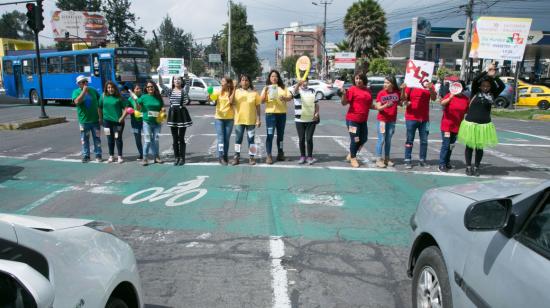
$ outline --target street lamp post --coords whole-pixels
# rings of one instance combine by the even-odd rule
[[[324,7],[324,16],[323,37],[323,47],[325,50],[325,55],[323,58],[323,78],[326,78],[327,72],[328,74],[327,65],[327,54],[325,46],[326,46],[326,19],[327,21],[326,15],[327,5],[332,4],[332,0],[328,1],[329,0],[323,0],[318,3],[314,2],[312,2],[312,4],[318,6],[323,5]]]

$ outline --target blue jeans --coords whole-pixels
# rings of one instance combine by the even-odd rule
[[[367,142],[368,136],[368,131],[367,122],[362,122],[362,123],[346,120],[348,130],[350,137],[350,157],[355,158],[357,154],[360,150],[363,145]]]
[[[229,143],[232,130],[234,123],[234,119],[215,119],[215,126],[217,137],[219,158],[227,159],[229,147]]]
[[[422,121],[406,120],[406,129],[407,133],[405,147],[405,162],[410,164],[412,153],[413,145],[415,137],[416,130],[420,131],[419,132],[420,144],[420,150],[419,157],[421,161],[425,161],[427,156],[428,139],[429,129],[429,121]]]
[[[377,124],[377,128],[378,138],[376,148],[376,153],[378,158],[382,158],[385,157],[389,158],[390,156],[391,144],[391,140],[395,130],[395,122],[385,122],[385,130],[383,134],[381,131],[381,124],[380,120]],[[385,156],[382,156],[383,146],[384,148]]]
[[[80,125],[80,135],[82,148],[81,150],[83,158],[90,158],[90,148],[89,137],[91,132],[94,147],[94,151],[96,158],[101,158],[102,154],[100,134],[100,128],[99,123],[85,123]]]
[[[266,151],[268,155],[272,155],[272,144],[274,136],[276,130],[277,136],[277,146],[278,152],[283,152],[283,143],[284,133],[286,122],[286,113],[266,113],[266,127],[267,131],[266,146]]]
[[[247,131],[247,137],[250,157],[254,157],[255,155],[254,156],[255,151],[251,151],[252,148],[255,148],[255,125],[235,125],[235,153],[236,155],[240,155],[241,145],[242,143],[245,130]]]
[[[451,131],[449,137],[445,137],[445,132],[441,132],[442,140],[442,144],[440,152],[440,156],[439,165],[443,167],[450,165],[450,159],[452,152],[454,148],[457,137],[457,133],[452,133]]]
[[[149,153],[149,149],[152,149],[153,159],[159,157],[159,135],[161,131],[161,125],[156,123],[150,123],[143,121],[143,135],[144,139],[143,152],[146,160]]]

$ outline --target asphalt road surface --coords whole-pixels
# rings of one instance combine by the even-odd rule
[[[321,101],[321,123],[316,129],[314,141],[315,165],[309,166],[297,165],[299,154],[291,106],[286,127],[284,146],[288,161],[265,165],[265,120],[259,130],[260,163],[255,166],[220,166],[217,162],[217,145],[214,127],[214,107],[194,104],[188,107],[195,124],[187,132],[187,165],[176,167],[172,165],[171,135],[167,127],[162,128],[160,147],[166,163],[142,167],[136,160],[137,152],[128,120],[124,134],[124,155],[126,160],[123,164],[81,163],[78,125],[74,107],[47,106],[47,113],[52,116],[67,116],[67,123],[23,131],[0,131],[0,212],[45,216],[78,217],[112,221],[117,226],[119,235],[133,247],[140,269],[145,301],[148,307],[410,307],[410,281],[406,275],[410,229],[408,221],[423,193],[433,187],[504,178],[520,181],[525,178],[550,178],[550,123],[493,118],[501,141],[497,147],[485,152],[480,178],[464,176],[464,147],[457,145],[451,162],[457,168],[445,175],[437,171],[441,135],[439,129],[441,110],[432,108],[427,168],[416,166],[410,171],[403,168],[405,133],[403,114],[399,115],[392,146],[392,157],[396,163],[395,168],[377,169],[374,164],[376,137],[376,111],[371,112],[369,123],[369,141],[359,156],[363,164],[360,169],[351,169],[344,159],[349,142],[344,123],[346,108],[334,101]],[[0,104],[0,123],[16,118],[32,118],[40,115],[37,106]],[[413,159],[418,158],[418,143],[414,143]],[[106,139],[102,136],[104,158],[107,150]]]

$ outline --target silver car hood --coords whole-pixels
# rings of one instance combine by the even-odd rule
[[[520,194],[536,187],[549,180],[541,179],[522,179],[520,180],[493,180],[446,187],[438,188],[476,201],[500,198],[505,198]]]
[[[18,225],[30,228],[43,230],[52,231],[76,227],[81,226],[93,221],[93,220],[78,219],[68,218],[54,218],[40,217],[24,215],[0,214],[0,220],[11,224]]]

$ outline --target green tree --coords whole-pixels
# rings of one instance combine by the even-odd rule
[[[175,27],[170,17],[167,15],[164,19],[160,26],[158,30],[158,37],[161,51],[164,57],[182,57],[185,59],[189,59],[190,54],[192,48],[193,40],[191,33],[186,33],[182,28]]]
[[[199,76],[204,75],[205,71],[205,63],[202,58],[193,58],[190,66],[191,68],[191,72],[196,75]]]
[[[356,53],[359,58],[365,56],[370,59],[377,58],[382,58],[386,56],[389,45],[389,37],[386,31],[386,20],[385,13],[376,0],[357,0],[348,10],[343,22],[346,35],[346,41],[348,41],[351,48]]]
[[[136,24],[137,18],[134,13],[131,13],[130,8],[131,4],[129,0],[105,0],[102,10],[105,14],[109,27],[110,34],[114,41],[120,46],[144,47],[145,45],[144,37],[146,32],[144,31],[142,27],[137,28]]]
[[[27,18],[25,14],[21,12],[14,10],[15,11],[3,13],[0,19],[0,37],[7,38],[29,40],[34,40],[34,35],[32,31],[26,24]]]
[[[369,66],[369,73],[371,73],[374,75],[383,75],[394,74],[396,73],[396,69],[392,66],[391,62],[385,59],[381,58],[375,58],[370,61]]]
[[[257,54],[258,41],[255,35],[254,28],[252,25],[247,24],[247,14],[245,5],[231,3],[231,33],[232,37],[231,54],[231,62],[233,71],[238,75],[243,73],[250,75],[253,79],[261,73],[261,66]],[[222,39],[220,41],[221,46],[227,46],[228,34],[228,24],[225,24],[221,34]]]
[[[348,41],[344,39],[339,43],[337,43],[335,44],[338,49],[338,51],[343,52],[350,51],[351,49],[351,48]]]
[[[296,78],[295,69],[297,59],[301,56],[296,55],[292,55],[284,58],[281,63],[282,70],[284,73],[284,71],[288,72],[288,78]]]
[[[101,10],[102,0],[59,0],[55,2],[58,9],[65,11],[89,11],[96,12]]]

